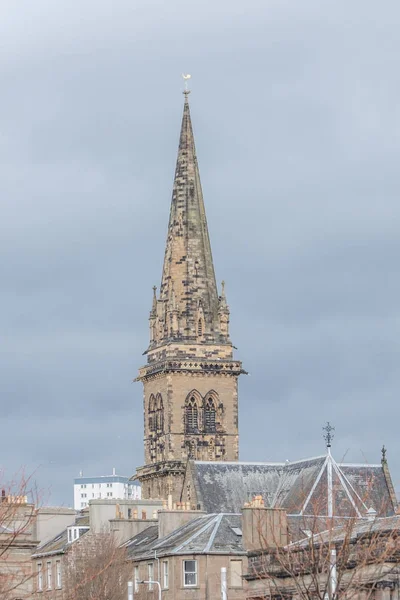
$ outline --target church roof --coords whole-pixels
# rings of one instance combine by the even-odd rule
[[[242,545],[241,514],[220,514],[203,515],[183,525],[161,539],[157,539],[157,527],[153,526],[145,530],[124,544],[127,548],[128,556],[133,560],[153,558],[156,552],[157,556],[196,554],[245,554]]]
[[[355,464],[336,464],[329,451],[327,455],[294,462],[278,463],[221,462],[191,461],[189,467],[199,507],[207,512],[239,512],[245,503],[257,495],[261,495],[266,506],[284,508],[288,514],[307,515],[361,516],[367,513],[368,509],[372,508],[380,515],[390,515],[396,510],[390,492],[390,485],[382,465]]]

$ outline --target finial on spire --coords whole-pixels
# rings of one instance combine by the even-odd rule
[[[156,297],[157,286],[154,285],[153,288],[153,293],[152,310],[152,315],[155,316],[157,307],[157,295]]]
[[[221,285],[221,297],[225,299],[225,282],[226,281],[222,280]]]
[[[185,101],[189,100],[188,99],[188,95],[190,94],[190,90],[188,88],[188,81],[191,77],[191,75],[189,74],[182,74],[185,84],[185,88],[183,92],[183,93],[185,96]]]
[[[387,461],[386,456],[387,450],[385,446],[386,445],[383,445],[381,450],[382,456],[382,460],[381,458],[382,463],[386,463]]]
[[[334,434],[331,432],[335,431],[335,427],[331,426],[330,422],[328,421],[325,427],[322,428],[326,433],[323,434],[323,437],[326,443],[327,449],[331,448],[333,437],[334,439]]]

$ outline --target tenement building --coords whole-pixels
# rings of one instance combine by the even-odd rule
[[[144,423],[145,465],[137,469],[137,477],[142,483],[142,498],[166,498],[171,495],[174,501],[180,500],[185,469],[188,459],[208,461],[237,461],[239,452],[238,427],[238,377],[243,372],[241,362],[233,358],[233,348],[229,333],[229,311],[223,282],[219,293],[217,288],[188,100],[186,90],[165,253],[160,290],[155,288],[150,315],[150,342],[146,353],[148,362],[140,370],[137,380],[144,384]]]

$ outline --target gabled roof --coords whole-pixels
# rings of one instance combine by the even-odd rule
[[[338,466],[348,481],[366,505],[373,508],[377,512],[378,516],[389,516],[396,512],[397,506],[396,499],[392,497],[389,487],[393,485],[386,479],[390,477],[388,469],[386,475],[383,465],[377,464],[367,465],[369,464],[339,464]]]
[[[129,557],[133,560],[140,560],[154,557],[155,553],[160,556],[195,554],[245,554],[242,546],[241,523],[241,514],[219,514],[203,515],[183,525],[161,539],[157,539],[157,527],[153,526],[145,530],[130,540],[125,544]]]
[[[277,493],[271,506],[285,508],[288,513],[295,513],[299,512],[299,508],[310,493],[314,483],[324,465],[326,457],[321,455],[320,457],[285,463]]]
[[[284,463],[266,463],[191,461],[190,467],[192,471],[192,476],[198,502],[202,510],[212,513],[222,512],[233,513],[239,513],[245,502],[251,500],[254,495],[262,495],[267,506],[272,504],[279,487],[282,472],[284,467]]]
[[[390,483],[382,465],[354,464],[337,464],[329,451],[326,455],[294,462],[278,463],[221,462],[190,461],[189,466],[199,508],[207,512],[227,512],[238,513],[246,502],[250,501],[255,495],[262,495],[265,506],[284,508],[288,514],[309,514],[325,516],[331,513],[336,516],[365,515],[369,508],[373,508],[380,516],[389,516],[396,511],[390,492]],[[332,480],[328,474],[328,470],[332,475]]]

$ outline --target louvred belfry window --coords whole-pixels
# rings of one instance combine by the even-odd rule
[[[204,415],[204,425],[206,433],[214,433],[216,430],[216,412],[215,405],[213,400],[210,396],[206,401]]]
[[[198,430],[198,410],[196,401],[194,397],[191,397],[187,404],[185,408],[185,425],[186,433],[196,433]]]

